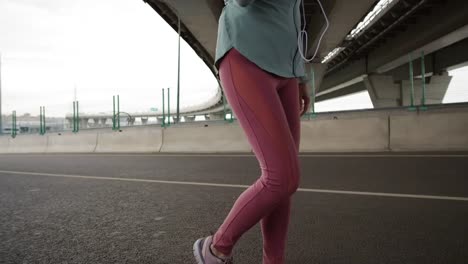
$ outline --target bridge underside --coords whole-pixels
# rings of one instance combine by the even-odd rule
[[[425,61],[426,83],[434,89],[432,102],[440,102],[451,79],[445,73],[448,68],[468,61],[467,45],[468,31],[468,10],[465,6],[465,0],[394,0],[359,33],[350,37],[351,31],[375,8],[378,1],[374,0],[349,1],[344,0],[332,0],[324,2],[324,8],[329,18],[331,26],[323,41],[319,51],[319,57],[324,58],[339,46],[340,52],[325,63],[316,62],[309,64],[307,68],[315,71],[317,101],[324,100],[368,89],[375,107],[405,105],[405,97],[409,75],[408,57],[411,53],[414,58],[414,73],[416,77],[421,75],[421,65],[418,60],[421,53],[425,53]],[[182,38],[192,47],[214,74],[217,71],[213,67],[216,44],[218,21],[224,4],[223,0],[145,0],[174,30],[179,31],[178,25],[180,17],[180,29]],[[324,26],[324,19],[315,0],[305,0],[306,28],[310,35],[309,43],[313,43],[308,52],[315,50],[318,37]],[[214,106],[219,109],[221,101]],[[208,111],[211,109],[199,109],[198,111]]]

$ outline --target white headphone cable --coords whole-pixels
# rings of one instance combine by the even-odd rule
[[[298,36],[298,45],[300,54],[303,59],[307,62],[311,62],[316,56],[319,50],[321,43],[322,40],[329,27],[329,21],[324,9],[320,0],[317,0],[318,3],[321,9],[324,16],[326,22],[326,26],[320,37],[318,42],[317,47],[313,56],[311,59],[307,59],[303,53],[303,48],[304,36],[305,38],[305,45],[306,51],[307,53],[308,41],[308,35],[305,29],[306,27],[305,9],[303,0],[301,0],[302,5],[303,21],[303,27],[299,35]]]

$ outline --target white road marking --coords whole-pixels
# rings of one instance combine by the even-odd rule
[[[17,153],[19,154],[0,154],[0,155],[17,156],[56,156],[65,157],[69,156],[78,157],[82,156],[89,157],[164,157],[208,157],[212,158],[235,157],[255,157],[255,154],[231,154],[215,153],[217,154],[209,153],[205,154],[201,153],[187,153],[183,154],[177,153],[172,154],[166,153],[159,154],[115,153],[104,153],[100,154],[96,153],[47,153],[36,153],[38,154],[30,153],[23,154]],[[355,154],[351,153],[347,154],[331,154],[299,154],[299,157],[311,157],[322,158],[320,157],[328,158],[332,157],[343,158],[468,158],[468,154],[397,154],[399,153],[391,154],[370,153],[368,154]]]
[[[366,196],[377,196],[386,197],[407,198],[426,199],[441,200],[445,200],[464,201],[468,201],[468,197],[460,197],[446,196],[424,195],[411,194],[393,193],[370,192],[354,191],[335,190],[319,189],[305,189],[299,188],[298,191],[319,193],[338,194],[359,195]]]
[[[250,185],[222,184],[214,183],[182,181],[172,181],[160,180],[140,179],[108,177],[92,176],[74,175],[60,174],[44,173],[32,172],[12,171],[0,170],[0,173],[7,174],[22,175],[45,176],[53,177],[72,178],[102,180],[137,182],[154,183],[173,184],[186,185],[209,186],[217,187],[240,188],[248,188]],[[316,193],[339,194],[351,195],[372,196],[403,198],[428,199],[437,200],[467,201],[468,201],[468,197],[439,196],[431,195],[404,194],[400,193],[392,193],[370,192],[335,190],[319,189],[299,188],[297,192],[311,192]]]

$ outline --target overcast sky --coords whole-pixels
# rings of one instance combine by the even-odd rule
[[[130,112],[139,111],[147,111],[153,107],[161,108],[161,88],[171,87],[171,108],[175,109],[176,103],[177,61],[177,33],[149,6],[141,0],[0,0],[0,51],[2,55],[3,114],[7,114],[14,110],[20,115],[27,112],[37,116],[40,106],[46,106],[48,116],[62,116],[71,112],[75,86],[81,111],[95,113],[112,111],[112,95],[120,94],[121,110]],[[187,44],[182,39],[181,52],[181,106],[199,104],[213,97],[217,90],[217,82],[210,70]],[[328,111],[340,109],[371,108],[371,102],[366,92],[317,104],[317,111]],[[468,99],[468,90],[465,85],[468,81],[468,69],[460,69],[455,77],[449,90],[445,103]]]
[[[3,65],[3,112],[8,113],[15,108],[19,114],[26,112],[34,113],[39,111],[39,106],[44,105],[50,115],[64,116],[65,112],[71,112],[75,85],[81,110],[91,112],[112,111],[112,95],[120,93],[121,109],[128,111],[146,111],[153,107],[161,107],[161,88],[171,87],[171,108],[176,106],[177,60],[177,33],[149,6],[140,0],[0,0],[0,49]],[[217,90],[217,81],[209,69],[190,47],[182,39],[181,50],[181,101],[183,105],[200,103],[214,96]]]

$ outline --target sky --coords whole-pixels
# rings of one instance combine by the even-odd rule
[[[8,113],[15,109],[18,114],[39,112],[39,106],[45,106],[49,116],[54,115],[63,116],[71,111],[75,87],[82,112],[104,112],[112,111],[112,95],[120,94],[121,109],[128,111],[147,111],[154,107],[162,108],[162,88],[171,87],[171,108],[176,106],[177,72],[177,57],[178,35],[150,6],[140,0],[0,0],[0,51],[2,55],[3,113]],[[181,39],[181,105],[200,104],[216,95],[218,82],[209,69],[193,50]]]
[[[38,115],[40,106],[45,106],[48,116],[57,116],[62,117],[72,112],[72,102],[75,97],[75,91],[80,104],[80,112],[95,113],[112,112],[112,96],[120,94],[121,111],[133,112],[148,111],[152,108],[162,108],[162,88],[171,87],[171,112],[175,112],[177,81],[177,33],[148,5],[141,0],[0,0],[0,51],[2,58],[2,81],[3,113],[7,114],[14,110],[20,115],[26,113]],[[182,38],[181,45],[181,107],[202,104],[215,96],[218,84],[210,70]],[[316,111],[325,111],[372,108],[369,95],[366,92],[318,103],[316,107]],[[461,68],[450,73],[455,75],[444,102],[468,101],[468,90],[465,85],[468,81],[468,68]]]

